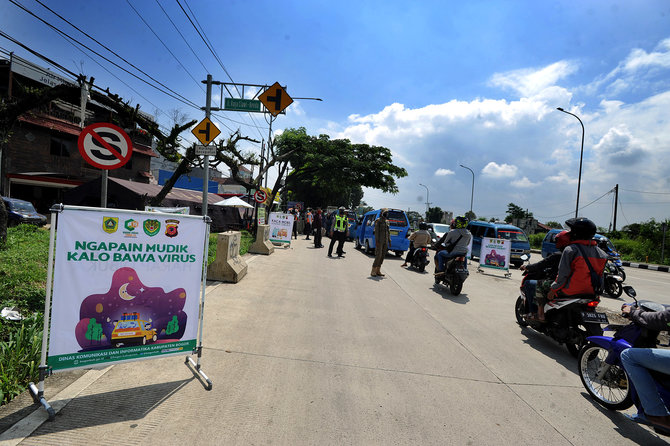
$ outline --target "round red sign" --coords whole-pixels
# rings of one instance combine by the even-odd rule
[[[265,202],[267,198],[267,193],[263,190],[257,190],[254,195],[254,198],[256,202],[261,203]]]
[[[84,160],[95,167],[105,170],[110,170],[118,168],[124,165],[131,159],[132,153],[132,143],[128,135],[119,127],[110,123],[98,123],[87,126],[82,130],[78,139],[78,148]]]

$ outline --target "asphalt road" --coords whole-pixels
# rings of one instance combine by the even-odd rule
[[[576,372],[576,359],[553,340],[515,323],[514,307],[521,275],[515,268],[510,279],[497,272],[478,273],[475,261],[460,297],[451,296],[446,288],[433,286],[432,273],[419,273],[401,268],[402,259],[389,255],[382,266],[385,278],[369,277],[373,257],[357,251],[347,242],[345,259],[326,258],[326,249],[316,249],[302,238],[286,249],[277,249],[273,255],[249,257],[249,273],[240,283],[208,285],[205,307],[203,369],[215,384],[208,393],[183,363],[183,356],[119,364],[91,379],[60,412],[55,422],[42,424],[28,439],[9,438],[25,444],[192,444],[370,445],[374,444],[487,445],[521,445],[666,444],[666,438],[628,420],[622,413],[608,411],[591,402]],[[628,269],[629,280],[641,295],[658,293],[669,274]],[[603,305],[617,309],[623,300],[604,299]],[[46,398],[53,398],[47,381]]]

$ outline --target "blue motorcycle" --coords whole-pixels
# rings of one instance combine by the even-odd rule
[[[614,336],[593,336],[587,337],[588,342],[580,351],[578,357],[578,372],[585,388],[592,398],[601,405],[611,410],[625,410],[634,404],[639,412],[630,419],[640,423],[649,424],[634,387],[623,367],[620,357],[621,352],[629,347],[650,348],[657,347],[660,332],[645,328],[631,322],[626,325],[609,325],[603,330],[615,332]],[[635,300],[635,306],[644,310],[656,312],[665,310],[667,306],[649,301],[637,301],[635,290],[627,285],[624,289],[626,294]],[[670,376],[652,371],[663,399],[670,408]]]

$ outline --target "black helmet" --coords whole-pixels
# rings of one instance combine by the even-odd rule
[[[420,222],[419,225],[419,229],[422,230],[426,230],[427,228],[427,227],[426,223],[422,222]]]
[[[588,240],[592,239],[595,234],[597,230],[596,226],[590,219],[582,217],[577,218],[573,218],[566,221],[564,225],[568,226],[571,235],[572,240]]]

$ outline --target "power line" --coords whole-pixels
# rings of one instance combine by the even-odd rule
[[[129,0],[126,0],[127,3],[131,8],[147,27],[161,43],[177,62],[192,79],[200,89],[204,92],[201,83],[197,81],[193,75],[190,72],[181,62],[152,28],[130,2]]]
[[[666,195],[670,195],[670,192],[665,192],[667,193],[662,192],[658,192],[640,191],[624,189],[620,189],[623,191],[638,193],[647,194]]]
[[[9,1],[45,24],[58,33],[90,51],[120,69],[141,81],[165,94],[186,104],[199,109],[197,105],[188,99],[168,87],[128,61],[101,43],[60,16],[59,17],[63,20],[113,54],[158,84],[169,90],[169,93],[163,90],[143,79],[104,56],[51,24],[23,6],[19,4],[14,0]],[[51,9],[47,8],[56,15]]]
[[[196,58],[198,60],[205,71],[205,72],[209,72],[209,70],[207,69],[202,61],[194,50],[176,25],[162,6],[159,2],[158,0],[155,0],[158,5],[173,26],[174,28],[181,37]]]

